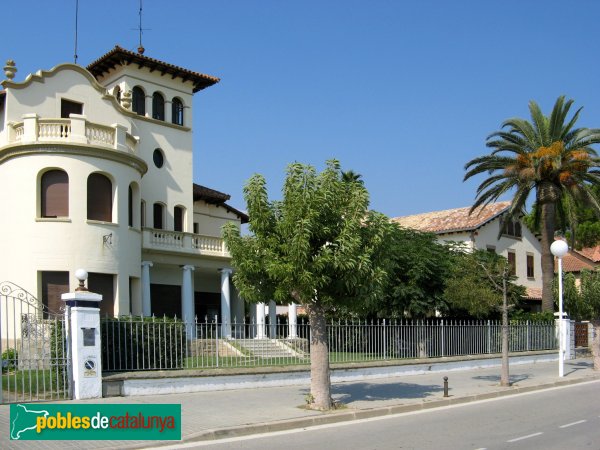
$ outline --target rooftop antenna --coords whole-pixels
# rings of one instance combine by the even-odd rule
[[[142,36],[143,32],[142,23],[142,11],[143,13],[142,4],[142,0],[140,0],[139,15],[139,40],[138,53],[142,54],[146,51],[142,44]]]
[[[78,55],[77,55],[78,39],[78,10],[79,0],[76,0],[75,17],[75,35],[74,56],[74,62],[76,65],[77,61]]]

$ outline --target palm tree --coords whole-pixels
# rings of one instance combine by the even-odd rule
[[[356,182],[364,185],[364,181],[360,178],[362,178],[362,175],[352,170],[347,170],[349,171],[342,171],[341,174],[341,178],[343,182],[348,183]]]
[[[545,116],[535,101],[530,101],[529,106],[531,121],[518,118],[507,119],[502,125],[502,129],[488,136],[486,146],[493,149],[490,154],[473,159],[465,165],[466,174],[464,180],[485,172],[490,175],[479,185],[471,211],[495,201],[508,192],[513,193],[512,204],[507,214],[507,220],[517,217],[525,208],[525,202],[531,193],[535,192],[536,209],[541,231],[542,263],[542,311],[554,311],[552,284],[554,273],[554,260],[550,250],[556,228],[557,214],[563,214],[574,219],[577,207],[585,204],[593,208],[600,216],[600,198],[592,187],[600,184],[600,159],[591,145],[600,143],[600,129],[573,128],[580,115],[581,108],[567,121],[567,116],[573,100],[564,101],[566,97],[562,96],[557,99],[550,116]]]

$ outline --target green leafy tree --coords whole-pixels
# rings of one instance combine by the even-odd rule
[[[509,308],[517,303],[526,289],[513,283],[516,277],[510,274],[510,266],[506,258],[491,252],[478,249],[473,252],[462,252],[456,255],[456,259],[451,272],[451,276],[447,282],[445,295],[448,301],[452,306],[466,311],[470,314],[480,318],[486,316],[493,311],[502,311],[502,355],[501,386],[510,386],[509,371],[509,325],[508,318]]]
[[[557,100],[550,115],[545,116],[535,101],[528,103],[532,122],[518,118],[507,119],[502,125],[502,130],[492,133],[487,139],[486,146],[492,149],[490,154],[473,159],[465,165],[466,172],[464,180],[483,173],[490,174],[478,187],[475,201],[471,211],[495,201],[508,192],[512,192],[512,204],[507,214],[509,219],[520,215],[529,196],[534,192],[540,228],[542,253],[542,309],[546,311],[553,310],[552,282],[554,274],[554,260],[550,250],[557,224],[557,213],[569,218],[572,225],[576,224],[575,213],[578,206],[586,204],[600,212],[599,198],[592,187],[599,184],[600,163],[595,150],[590,146],[600,142],[600,129],[574,128],[580,114],[581,108],[568,120],[567,116],[573,101],[560,96]]]
[[[435,234],[402,228],[394,224],[391,235],[388,240],[388,249],[390,253],[389,264],[387,271],[389,276],[384,297],[375,304],[369,304],[367,313],[371,314],[375,313],[381,317],[403,317],[407,315],[413,318],[423,318],[431,316],[437,311],[443,312],[447,309],[444,299],[445,282],[448,276],[453,256],[451,247],[438,243]]]
[[[334,160],[327,162],[327,168],[319,174],[312,166],[295,163],[288,166],[282,201],[268,200],[266,181],[261,175],[254,175],[243,189],[248,210],[250,235],[242,236],[234,225],[224,226],[224,238],[232,257],[232,263],[235,270],[233,280],[242,297],[252,302],[265,302],[272,299],[283,302],[292,300],[306,307],[311,327],[310,347],[311,369],[311,407],[324,410],[331,409],[330,378],[326,324],[326,315],[335,312],[339,307],[353,308],[365,301],[381,297],[386,276],[385,265],[387,254],[386,242],[392,226],[384,215],[368,210],[369,194],[361,183],[343,181],[339,163]]]

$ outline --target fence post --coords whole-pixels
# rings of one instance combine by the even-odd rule
[[[384,359],[388,359],[387,352],[387,343],[386,324],[386,319],[383,319],[383,355]]]
[[[219,332],[218,315],[215,315],[215,327],[214,331],[215,341],[216,361],[216,367],[219,367]]]
[[[488,344],[487,353],[490,354],[491,352],[491,324],[489,319],[487,320],[488,338]]]
[[[70,313],[70,319],[69,328],[71,337],[70,341],[73,373],[73,395],[74,399],[102,398],[101,336],[100,329],[99,304],[102,299],[102,295],[89,292],[84,284],[88,274],[84,269],[77,269],[76,276],[81,283],[75,292],[62,294],[61,299],[66,302],[67,309]]]
[[[445,355],[445,332],[444,321],[442,318],[441,323],[441,356],[444,357]]]

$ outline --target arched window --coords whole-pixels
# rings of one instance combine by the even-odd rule
[[[153,228],[158,229],[163,229],[164,227],[164,205],[160,203],[154,203],[153,208]]]
[[[172,103],[172,123],[175,124],[183,126],[184,121],[183,120],[183,112],[184,110],[182,101],[178,98],[173,98]]]
[[[153,104],[153,111],[152,118],[159,120],[164,120],[165,116],[164,97],[158,92],[154,92],[152,104]]]
[[[69,182],[67,173],[62,170],[49,170],[42,175],[40,182],[40,204],[41,208],[40,213],[41,217],[49,218],[58,217],[68,217],[69,213]]]
[[[107,177],[99,173],[93,173],[88,177],[87,186],[87,220],[95,220],[108,222],[112,222],[112,181]]]
[[[139,86],[135,86],[132,91],[132,110],[139,115],[145,115],[145,93],[143,89]]]
[[[174,209],[174,231],[184,232],[184,226],[185,208],[181,206],[175,206]]]

